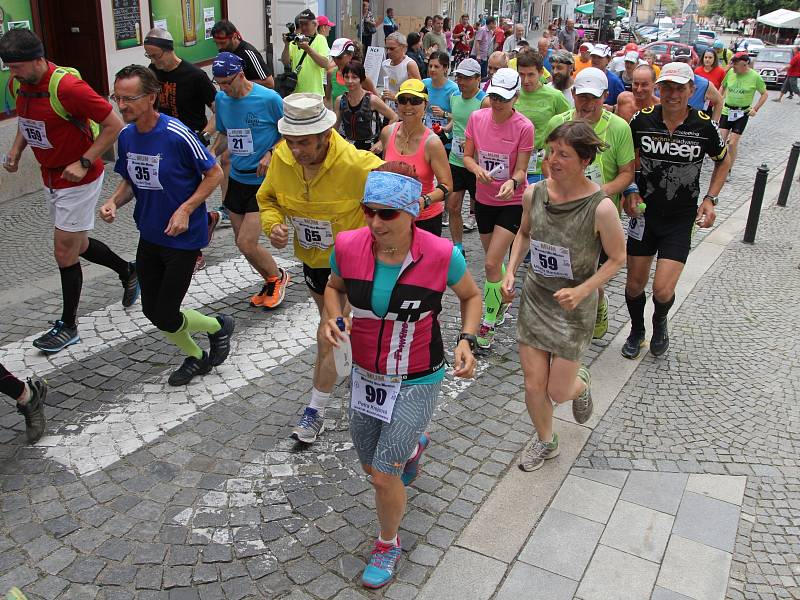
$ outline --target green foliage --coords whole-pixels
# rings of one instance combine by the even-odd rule
[[[701,12],[702,16],[720,15],[733,20],[740,20],[748,18],[754,18],[758,14],[766,14],[778,9],[783,8],[791,10],[800,11],[800,0],[709,0]]]

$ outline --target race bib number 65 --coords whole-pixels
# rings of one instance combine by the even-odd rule
[[[323,221],[293,217],[292,222],[294,226],[296,234],[296,238],[300,246],[305,249],[315,248],[325,250],[332,246],[334,239],[332,231],[332,225],[330,221]]]

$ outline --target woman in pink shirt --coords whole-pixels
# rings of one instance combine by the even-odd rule
[[[484,315],[478,338],[478,345],[483,348],[491,348],[496,325],[503,322],[507,305],[502,305],[500,287],[505,267],[503,263],[520,225],[522,213],[522,197],[527,181],[527,166],[534,144],[534,126],[527,118],[513,108],[521,86],[519,75],[514,69],[502,68],[495,73],[487,90],[491,107],[474,111],[469,118],[465,132],[464,167],[476,176],[476,194],[475,213],[481,240],[485,253]]]

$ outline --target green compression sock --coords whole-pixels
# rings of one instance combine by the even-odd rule
[[[489,324],[495,324],[499,310],[502,302],[501,293],[501,282],[492,282],[486,281],[484,287],[484,300],[485,308],[484,321]]]
[[[222,328],[218,318],[206,316],[196,310],[190,309],[185,309],[181,311],[184,315],[187,328],[190,334],[201,332],[212,334],[216,333]]]
[[[162,331],[167,340],[175,345],[187,355],[200,359],[204,353],[200,347],[195,343],[190,334],[186,317],[184,313],[184,320],[182,326],[175,332]]]

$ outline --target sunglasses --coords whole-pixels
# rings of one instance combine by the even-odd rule
[[[398,209],[373,209],[365,205],[361,206],[366,217],[373,218],[377,216],[383,221],[392,221],[399,217],[402,210]]]
[[[396,100],[399,105],[403,105],[410,104],[414,106],[418,106],[424,103],[425,99],[417,96],[407,95],[403,95],[397,96]]]
[[[514,97],[506,99],[498,94],[489,94],[489,97],[491,101],[495,101],[503,103],[508,103],[512,101]]]

